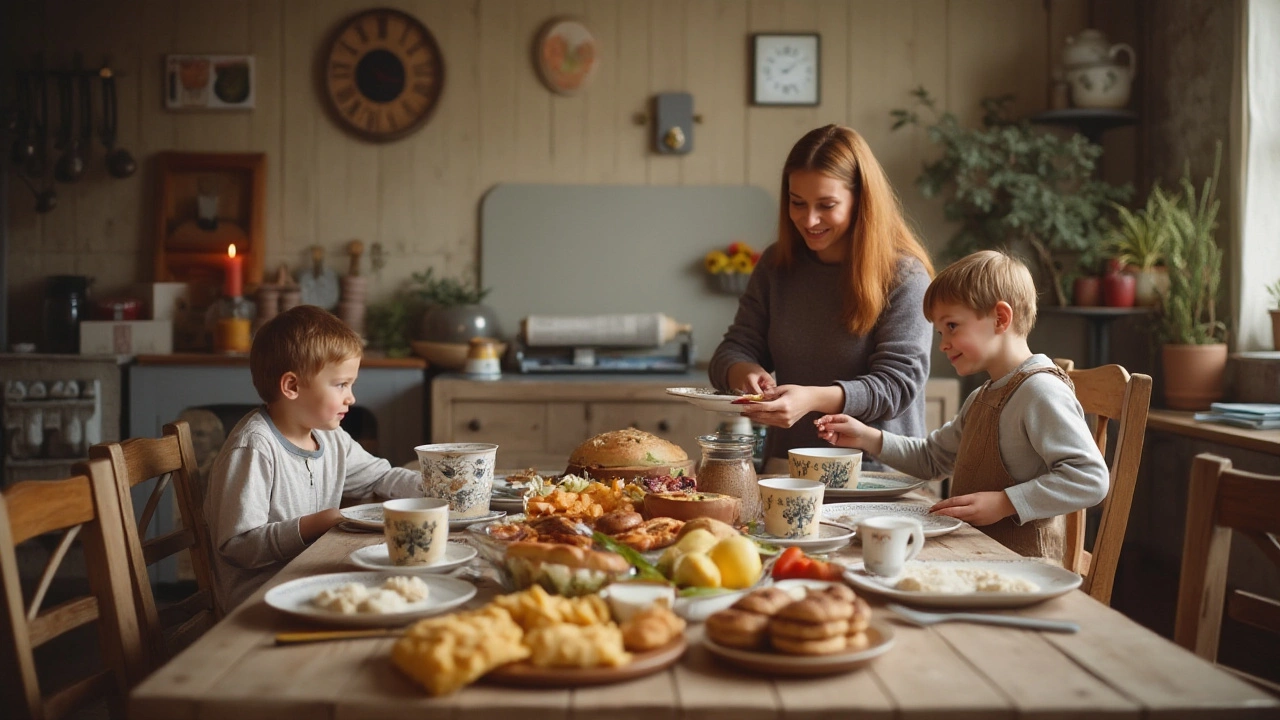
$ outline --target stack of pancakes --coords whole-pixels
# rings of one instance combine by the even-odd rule
[[[791,655],[823,655],[860,650],[869,644],[866,632],[870,619],[870,607],[847,586],[832,585],[819,589],[809,589],[802,599],[797,599],[786,591],[775,587],[762,588],[743,597],[730,608],[711,615],[706,622],[706,632],[712,640],[724,646],[749,650],[772,650]]]

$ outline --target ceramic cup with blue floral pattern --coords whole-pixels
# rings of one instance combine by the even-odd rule
[[[856,489],[859,482],[863,451],[836,447],[817,447],[792,449],[788,451],[788,473],[790,477],[816,480],[833,489]]]
[[[825,485],[814,480],[789,477],[763,479],[758,482],[765,531],[772,536],[783,538],[815,538],[819,536],[821,513]]]
[[[449,529],[449,509],[447,500],[435,498],[406,498],[386,501],[383,505],[384,534],[390,559],[396,566],[429,565],[438,563],[445,558]]]
[[[448,500],[450,519],[457,520],[481,517],[488,514],[498,445],[481,443],[443,443],[418,446],[414,449],[419,459],[424,496]]]

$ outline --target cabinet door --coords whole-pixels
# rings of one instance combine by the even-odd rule
[[[499,445],[500,451],[542,451],[545,447],[546,412],[544,403],[506,402],[457,402],[453,404],[452,425],[448,441],[494,443]]]
[[[720,420],[720,416],[684,402],[671,403],[661,402],[594,402],[588,404],[588,431],[590,435],[631,427],[659,436],[682,447],[691,459],[697,460],[701,452],[696,440],[696,436],[714,432]]]

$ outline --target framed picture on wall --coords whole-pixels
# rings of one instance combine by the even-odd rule
[[[818,33],[757,33],[751,37],[752,59],[752,101],[754,105],[771,106],[815,106],[820,104],[820,39]]]
[[[255,104],[254,58],[250,55],[168,55],[165,60],[164,94],[166,108],[172,110],[251,110]]]

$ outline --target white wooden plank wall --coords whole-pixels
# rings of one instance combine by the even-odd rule
[[[320,47],[341,19],[378,4],[369,0],[49,0],[45,3],[7,3],[2,23],[21,62],[43,47],[47,62],[61,66],[78,49],[92,66],[107,58],[124,76],[120,82],[121,143],[139,159],[143,169],[128,181],[108,178],[99,146],[81,183],[57,186],[59,207],[48,215],[35,215],[31,197],[20,183],[11,183],[11,341],[39,339],[38,304],[46,274],[94,275],[99,296],[150,279],[154,175],[149,161],[158,150],[267,152],[267,270],[285,263],[298,268],[312,243],[322,245],[336,264],[350,239],[382,243],[388,263],[375,279],[374,299],[382,297],[414,271],[432,267],[448,275],[470,270],[476,262],[478,201],[496,182],[533,182],[677,185],[747,183],[778,193],[780,165],[791,144],[808,129],[830,122],[853,125],[870,141],[927,243],[937,249],[948,235],[939,204],[922,201],[912,184],[921,162],[933,152],[921,133],[889,132],[889,110],[906,105],[908,90],[923,84],[949,108],[976,123],[983,95],[1015,91],[1020,113],[1044,109],[1049,64],[1066,36],[1094,22],[1090,0],[493,0],[397,0],[392,4],[423,20],[441,45],[447,72],[443,99],[427,126],[406,140],[386,145],[368,144],[345,133],[329,119],[312,76]],[[257,108],[247,113],[172,113],[161,107],[161,63],[165,53],[252,53],[256,58]],[[774,30],[821,32],[821,107],[791,109],[751,107],[748,99],[749,34]],[[576,97],[553,96],[538,81],[531,61],[533,37],[545,20],[562,14],[582,17],[599,40],[600,70],[589,90]],[[694,153],[680,157],[656,156],[647,151],[651,130],[632,122],[655,92],[690,91],[705,122],[695,126]],[[1132,27],[1136,13],[1109,11]],[[1121,151],[1128,167],[1137,160]]]

